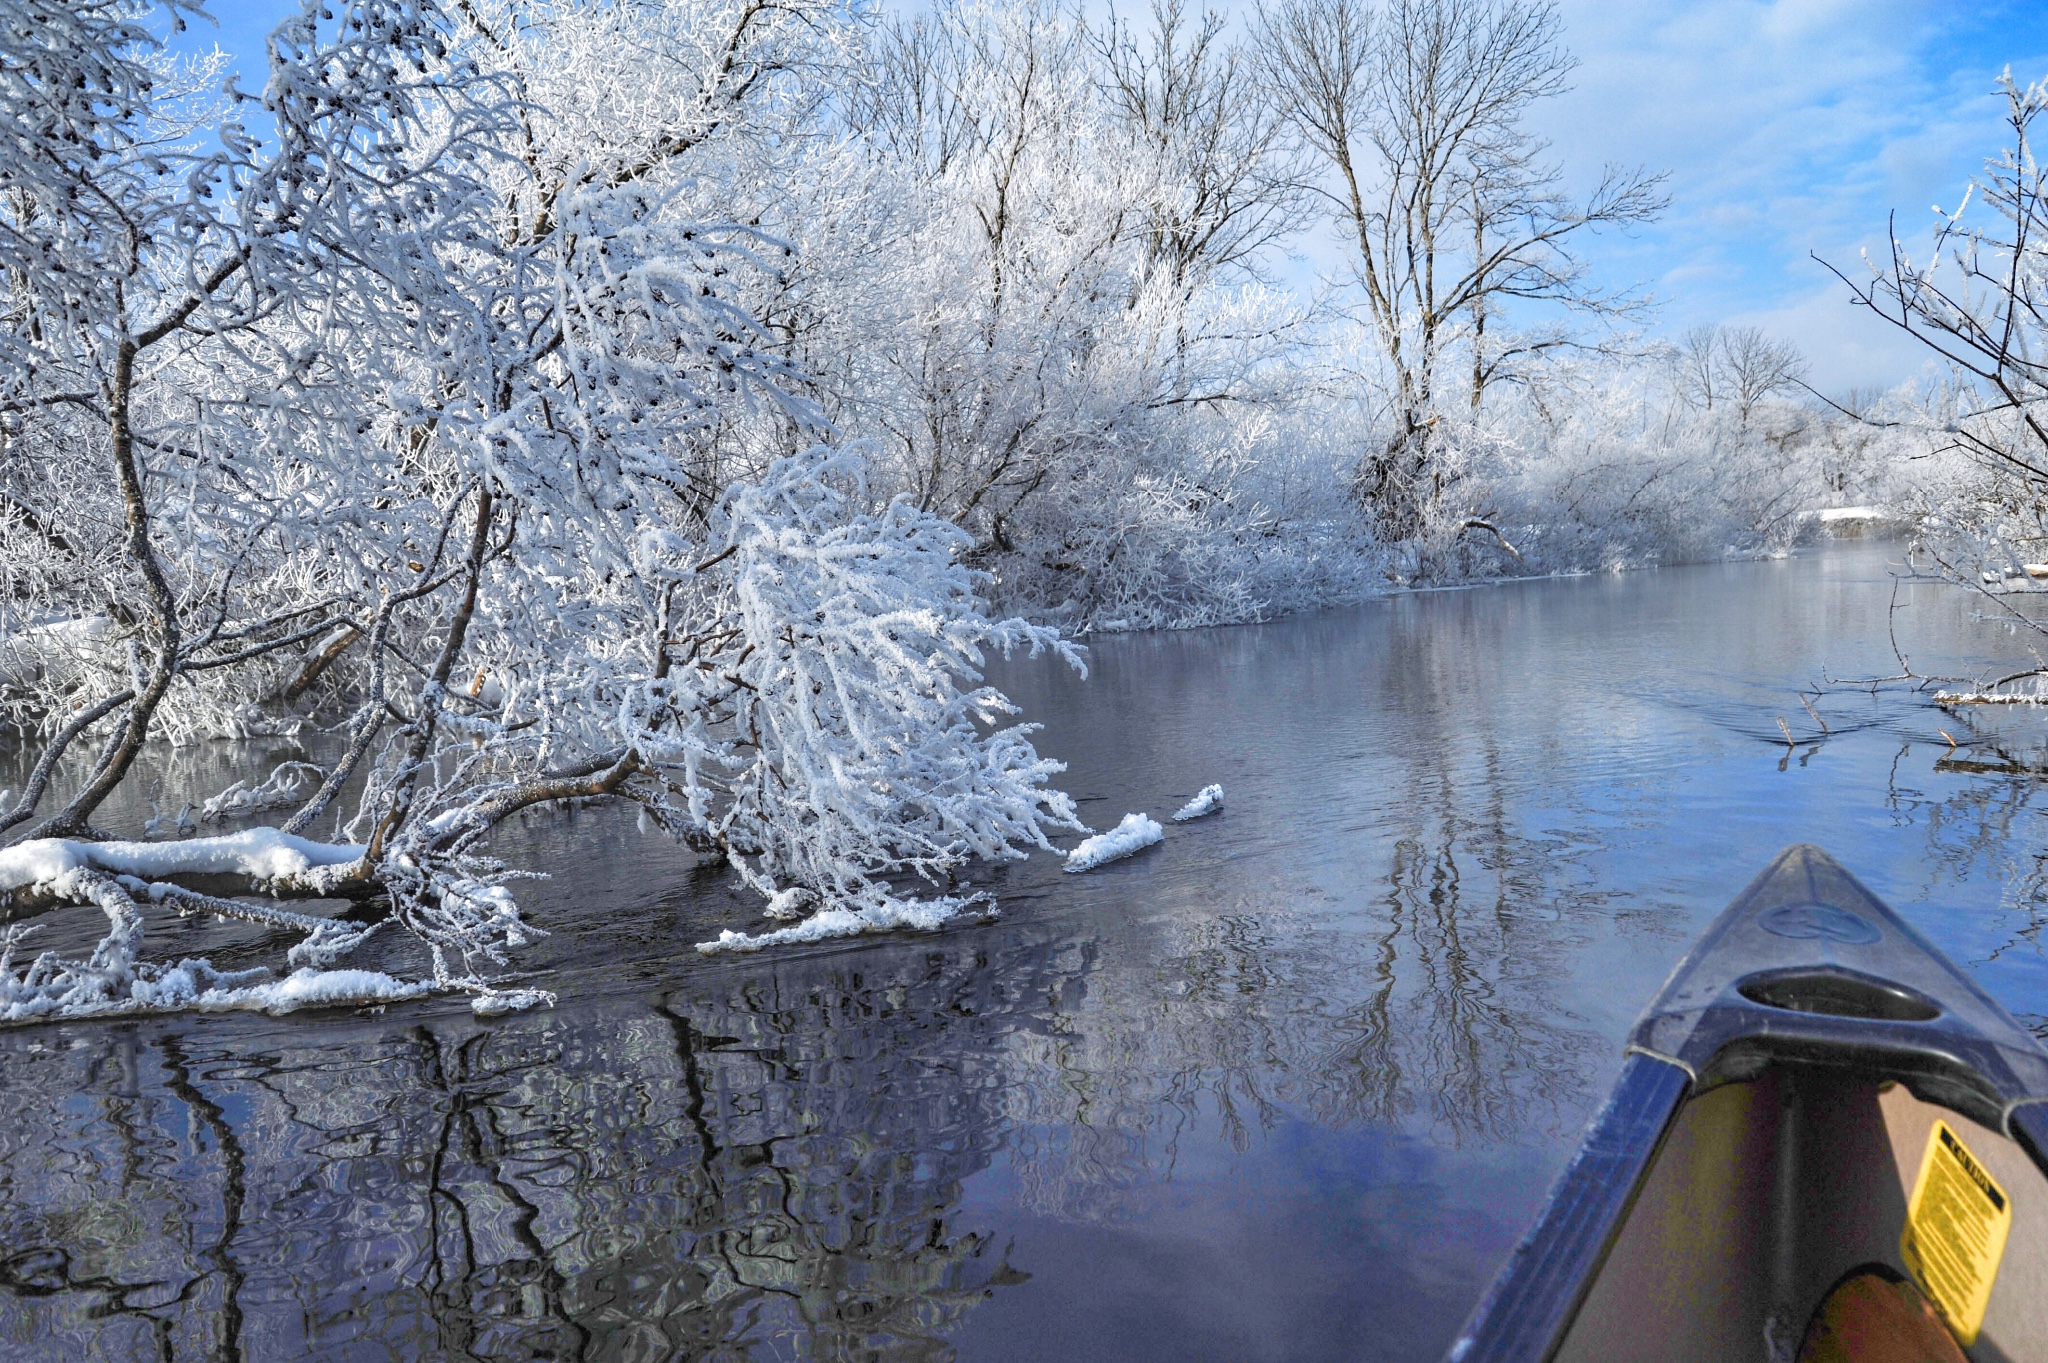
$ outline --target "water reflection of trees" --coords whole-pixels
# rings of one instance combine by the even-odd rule
[[[1177,914],[1087,946],[1064,977],[1087,982],[1086,992],[1048,1001],[1051,1026],[1014,1037],[1016,1090],[1029,1098],[1009,1158],[1025,1199],[1043,1212],[1077,1220],[1116,1214],[1120,1191],[1147,1174],[1171,1174],[1190,1140],[1215,1140],[1240,1153],[1278,1124],[1294,1118],[1330,1127],[1393,1126],[1436,1141],[1498,1143],[1578,1124],[1590,1099],[1586,1082],[1610,1044],[1564,1005],[1563,958],[1580,939],[1569,919],[1610,917],[1611,905],[1576,886],[1574,850],[1558,839],[1517,835],[1500,801],[1464,800],[1458,782],[1436,773],[1404,803],[1399,835],[1383,848],[1363,847],[1356,875],[1364,903],[1340,903],[1328,889],[1296,889],[1244,897],[1227,908]]]
[[[1254,1148],[1283,1123],[1392,1127],[1424,1141],[1497,1143],[1577,1124],[1607,1042],[1568,1009],[1565,959],[1616,906],[1594,895],[1575,835],[1532,830],[1502,755],[1442,677],[1417,682],[1449,693],[1416,762],[1394,761],[1370,799],[1384,817],[1340,871],[1259,883],[1218,877],[1214,899],[1153,903],[1067,925],[1021,923],[829,956],[686,970],[661,1003],[595,1003],[487,1026],[440,1016],[395,1030],[373,1020],[299,1026],[236,1020],[1,1035],[0,1356],[702,1359],[944,1359],[964,1313],[1027,1272],[963,1205],[966,1181],[1001,1164],[1003,1194],[1047,1214],[1092,1221],[1136,1206],[1127,1191]],[[645,871],[629,851],[563,881],[562,903],[614,904]],[[679,978],[644,939],[591,930],[576,939],[632,963],[635,981]],[[1599,822],[1569,811],[1551,821],[1571,830]]]
[[[1902,743],[1891,764],[1886,799],[1895,827],[1924,835],[1927,850],[1925,879],[1916,889],[1916,897],[1939,905],[1973,877],[2003,888],[1999,913],[1984,921],[1946,924],[1950,932],[1968,934],[1966,952],[1956,958],[1972,966],[2016,955],[2039,954],[2048,942],[2048,851],[2041,850],[2038,826],[2044,785],[2048,785],[2048,743],[2031,731],[2039,719],[2030,713],[2016,735],[1996,717],[1951,717],[1950,724],[1966,741],[1955,746]],[[1985,980],[2004,1005],[2048,1040],[2048,1001],[2025,987],[2026,976]],[[1968,778],[1938,794],[1924,787],[1915,774],[1928,771],[1931,748],[1933,775]]]
[[[1515,906],[1543,896],[1540,849],[1478,838],[1464,822],[1397,841],[1371,913],[1347,916],[1307,891],[1254,897],[1092,938],[1025,927],[938,937],[926,948],[881,950],[696,975],[658,1004],[595,1004],[486,1027],[455,1016],[388,1030],[376,1019],[299,1026],[236,1020],[0,1034],[0,1354],[13,1358],[950,1358],[949,1337],[975,1301],[1027,1275],[962,1207],[964,1183],[1001,1159],[1025,1203],[1081,1219],[1114,1214],[1121,1190],[1175,1173],[1190,1140],[1208,1151],[1245,1151],[1280,1122],[1404,1125],[1493,1140],[1573,1103],[1590,1041],[1541,986],[1542,951]]]
[[[1968,733],[1969,743],[1954,748],[1904,742],[1891,765],[1886,801],[1897,827],[1922,829],[1928,849],[1926,882],[1921,889],[1922,898],[1938,897],[1940,883],[1961,883],[1976,875],[2006,886],[2003,903],[2016,922],[2007,941],[1990,951],[1993,960],[2023,942],[2038,950],[2048,926],[2048,852],[2040,851],[2037,830],[2043,784],[2048,781],[2048,747],[2031,735],[2005,735],[1995,723],[1954,721],[1951,726]],[[1933,749],[1933,774],[1971,778],[1938,796],[1916,784],[1913,773],[1927,768],[1912,756]]]
[[[724,998],[530,1019],[487,1030],[457,1019],[390,1033],[137,1028],[77,1035],[58,1050],[15,1034],[0,1058],[9,1103],[0,1123],[0,1355],[39,1358],[950,1358],[946,1335],[974,1300],[1024,1276],[958,1211],[962,1181],[985,1165],[999,1138],[1001,1046],[980,1032],[1016,1024],[987,1003],[989,973],[970,958],[939,957],[880,977],[831,969],[757,974]]]

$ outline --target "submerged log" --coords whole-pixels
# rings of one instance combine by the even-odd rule
[[[148,895],[151,885],[220,900],[242,895],[291,900],[375,898],[383,893],[359,845],[316,842],[263,827],[221,836],[164,842],[90,841],[75,839],[34,839],[0,850],[0,922],[17,921],[55,908],[87,903],[84,880],[98,874],[133,881],[135,891]]]

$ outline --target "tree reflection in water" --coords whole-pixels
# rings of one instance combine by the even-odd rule
[[[0,1122],[0,1351],[9,1357],[182,1358],[948,1358],[948,1327],[981,1294],[1024,1279],[984,1231],[958,1223],[960,1182],[985,1164],[998,1134],[1000,1050],[982,1038],[994,974],[967,957],[933,957],[928,967],[877,978],[831,969],[756,977],[717,1005],[564,1012],[486,1029],[452,1016],[388,1034],[228,1022],[175,1031],[147,1027],[10,1034],[0,1064],[10,1100]]]
[[[1514,918],[1460,903],[1464,852],[1446,829],[1435,844],[1400,843],[1377,923],[1333,927],[1315,903],[1290,900],[1154,919],[1111,938],[1006,928],[844,954],[695,972],[657,1004],[595,1003],[488,1025],[435,1013],[391,1029],[375,1018],[288,1024],[233,1018],[0,1034],[0,1352],[12,1357],[629,1359],[951,1358],[950,1337],[976,1301],[1029,1279],[988,1215],[963,1212],[963,1186],[1001,1155],[1031,1210],[1086,1221],[1120,1213],[1123,1189],[1172,1176],[1189,1136],[1244,1153],[1277,1123],[1436,1125],[1455,1137],[1504,1138],[1537,1106],[1552,1115],[1579,1102],[1591,1035],[1556,1022],[1552,1001],[1530,991],[1538,962],[1508,970]]]
[[[1902,743],[1892,766],[1887,803],[1900,829],[1923,826],[1928,854],[1924,898],[1938,897],[1944,889],[1973,879],[2005,886],[1998,913],[1969,940],[1968,956],[1988,963],[2025,960],[2039,968],[2048,927],[2048,852],[2043,852],[2039,818],[2044,783],[2048,783],[2048,747],[2037,734],[2038,717],[2029,713],[2017,724],[2011,716],[1946,716],[1942,722],[1968,740],[1951,749],[1940,743]],[[2004,1001],[2048,1039],[2048,1017],[2037,989],[2008,989]],[[1918,776],[1931,768],[1934,782]]]

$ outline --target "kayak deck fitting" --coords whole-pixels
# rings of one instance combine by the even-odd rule
[[[1820,849],[1798,845],[1782,853],[1688,951],[1632,1032],[1619,1081],[1541,1212],[1449,1350],[1450,1363],[1618,1360],[1856,1363],[2048,1361],[2048,1052],[1989,996]]]

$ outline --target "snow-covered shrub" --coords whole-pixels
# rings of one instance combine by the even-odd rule
[[[1390,549],[1400,578],[1423,581],[1537,573],[1604,571],[1780,552],[1815,533],[1817,510],[1836,506],[1877,506],[1906,518],[1910,490],[1901,473],[1919,448],[1899,419],[1913,403],[1907,392],[1866,403],[1861,420],[1814,401],[1767,394],[1748,404],[1696,405],[1673,380],[1667,356],[1554,366],[1542,383],[1491,396],[1482,412],[1439,422],[1438,451],[1448,475],[1419,535]]]
[[[535,934],[510,891],[522,873],[489,854],[490,829],[520,810],[578,799],[627,799],[785,904],[930,927],[959,905],[943,884],[967,857],[1015,855],[1073,817],[1004,699],[979,681],[986,649],[1068,650],[1052,629],[983,615],[962,532],[923,507],[867,491],[859,451],[812,446],[825,424],[768,317],[790,250],[742,212],[748,187],[723,173],[768,155],[808,105],[796,75],[834,60],[851,16],[829,4],[672,4],[657,11],[376,0],[307,7],[275,33],[265,103],[277,134],[262,144],[203,104],[178,124],[158,95],[183,99],[127,0],[62,12],[25,0],[0,31],[57,53],[0,64],[25,121],[9,125],[7,265],[36,282],[0,337],[8,352],[0,700],[43,757],[0,823],[17,834],[1,909],[12,918],[74,903],[106,912],[111,930],[89,959],[20,958],[9,928],[8,1015],[337,1001],[348,993],[145,961],[142,916],[154,906],[239,917],[306,937],[289,963],[323,967],[365,934],[245,897],[355,899],[426,945],[436,987],[470,990],[485,1013],[545,998],[490,981]],[[336,725],[340,751],[323,771],[295,765],[195,795],[157,830],[290,808],[278,831],[320,875],[218,864],[213,839],[180,837],[132,864],[98,866],[93,816],[155,738],[186,740],[304,722]],[[118,230],[63,207],[74,200],[154,225],[147,258],[114,259],[130,283],[75,298],[48,268],[55,259],[85,279]],[[343,841],[308,843],[356,787]],[[913,903],[893,876],[939,882],[939,898]],[[69,751],[98,743],[81,779],[58,772]],[[80,119],[101,153],[74,155]],[[593,72],[618,75],[593,102]]]
[[[666,768],[683,798],[662,813],[717,842],[744,878],[772,897],[786,886],[805,890],[828,906],[889,916],[904,903],[882,878],[903,873],[941,883],[969,859],[1021,856],[1020,846],[1048,847],[1047,827],[1079,827],[1071,800],[1045,783],[1064,767],[1037,756],[1006,698],[978,681],[987,651],[1051,650],[1080,668],[1080,656],[1053,628],[985,617],[976,598],[976,575],[959,560],[967,535],[899,496],[874,513],[857,512],[863,468],[857,452],[820,449],[775,463],[758,485],[736,486],[712,518],[714,554],[731,553],[715,628],[731,640],[639,688],[621,708],[621,736],[649,764]]]

